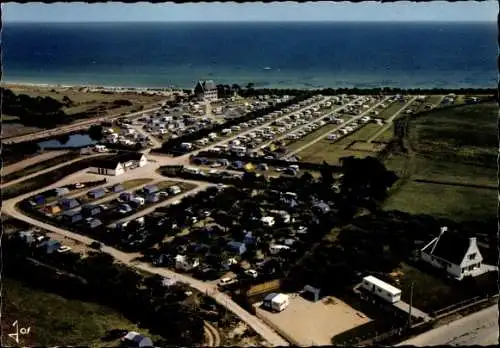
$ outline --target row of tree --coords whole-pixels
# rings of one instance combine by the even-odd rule
[[[366,95],[376,95],[381,94],[386,95],[401,94],[418,95],[422,94],[431,95],[444,95],[452,93],[456,94],[475,95],[490,95],[494,96],[497,92],[493,89],[483,88],[461,88],[457,89],[441,88],[414,88],[381,87],[377,88],[327,88],[308,90],[308,91],[316,94],[331,95],[349,94]],[[243,97],[253,97],[261,95],[278,95],[276,96],[290,95],[295,96],[304,93],[304,89],[278,88],[255,88],[254,84],[250,82],[244,88],[237,84],[227,85],[229,84],[217,84],[218,98],[227,98],[237,94]]]
[[[67,121],[66,115],[62,108],[70,101],[67,100],[63,103],[51,97],[33,97],[23,94],[17,95],[9,89],[5,88],[0,88],[0,92],[2,96],[2,113],[5,114],[19,117],[20,121],[23,125],[49,128]]]

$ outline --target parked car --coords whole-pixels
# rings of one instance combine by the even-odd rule
[[[69,252],[71,249],[72,251],[72,248],[68,246],[62,246],[58,249],[57,250],[58,253],[62,253]]]
[[[252,269],[249,269],[245,271],[245,274],[253,278],[257,278],[258,276],[258,272],[256,270]]]

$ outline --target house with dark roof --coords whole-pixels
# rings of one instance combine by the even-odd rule
[[[103,197],[106,193],[104,189],[105,188],[97,188],[93,190],[90,190],[87,194],[90,198],[94,199],[98,199]]]
[[[116,193],[124,191],[124,188],[122,184],[117,184],[112,187],[112,192]]]
[[[445,270],[448,274],[457,279],[461,279],[465,276],[474,276],[483,272],[478,272],[481,268],[483,258],[477,245],[475,237],[468,238],[455,233],[447,233],[447,227],[442,227],[440,234],[420,250],[420,256],[421,260],[428,263],[437,268]]]
[[[89,172],[102,175],[110,175],[115,176],[123,174],[127,170],[143,166],[147,164],[147,158],[145,154],[137,152],[121,152],[109,158],[103,159],[95,159],[94,166],[90,167]]]
[[[217,88],[213,80],[207,80],[205,81],[198,81],[194,89],[194,92],[197,98],[200,100],[209,102],[214,101],[218,99],[217,90]]]
[[[74,198],[69,198],[71,199],[64,198],[59,201],[59,205],[65,210],[67,210],[75,208],[79,206],[81,204]]]
[[[101,208],[100,206],[92,205],[89,204],[82,207],[82,215],[86,217],[91,217],[100,214],[101,210]]]

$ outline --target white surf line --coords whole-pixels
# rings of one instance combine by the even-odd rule
[[[259,149],[262,149],[267,146],[273,143],[274,142],[279,141],[283,139],[288,135],[295,132],[299,131],[312,124],[325,117],[327,117],[353,104],[357,101],[358,101],[363,98],[362,97],[358,97],[357,99],[350,102],[334,110],[321,115],[306,123],[290,130],[284,134],[259,146]]]
[[[328,133],[334,132],[358,120],[362,117],[365,116],[382,104],[387,101],[390,97],[386,97],[381,101],[357,116],[352,117],[351,119],[345,122],[329,132]],[[328,134],[323,134],[314,140],[291,152],[283,157],[288,158],[294,155],[315,144],[325,138]]]

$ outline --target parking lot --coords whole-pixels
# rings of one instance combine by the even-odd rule
[[[164,108],[152,114],[145,114],[141,117],[136,119],[132,123],[151,136],[155,141],[160,142],[175,138],[217,125],[222,124],[228,121],[242,116],[249,112],[260,109],[281,101],[278,97],[267,96],[262,98],[249,99],[239,100],[241,99],[218,101],[209,106],[204,103],[191,102],[181,104],[174,108]],[[196,145],[205,145],[202,141]]]
[[[309,301],[297,294],[289,294],[289,304],[287,308],[279,313],[271,312],[266,309],[260,308],[256,308],[258,317],[262,319],[281,334],[291,339],[293,343],[303,346],[331,345],[331,338],[340,333],[372,321],[362,313],[354,309],[345,303],[338,299],[333,297],[327,297],[315,302]],[[255,305],[260,307],[260,302]]]

